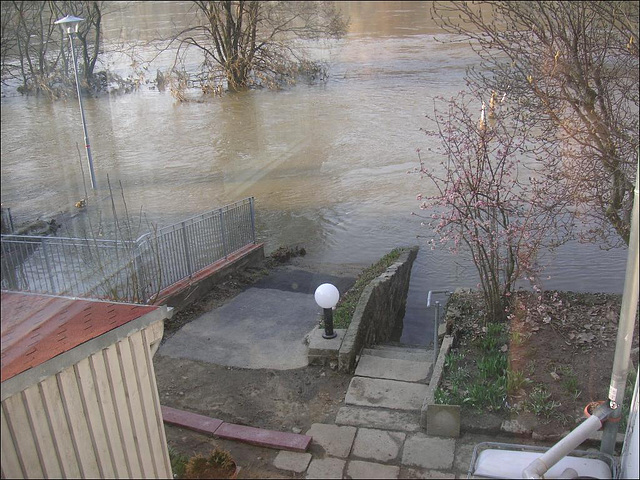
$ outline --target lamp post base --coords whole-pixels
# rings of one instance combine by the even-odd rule
[[[333,328],[333,314],[331,308],[323,308],[324,318],[324,324],[325,332],[322,336],[326,339],[331,339],[336,337],[337,335]]]

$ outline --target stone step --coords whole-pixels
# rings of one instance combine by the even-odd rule
[[[425,345],[413,344],[406,343],[397,341],[388,341],[383,344],[377,344],[380,346],[387,346],[403,348],[422,348],[422,349],[426,348]]]
[[[433,352],[422,349],[418,349],[406,348],[401,350],[397,349],[371,348],[366,348],[362,350],[362,355],[368,355],[380,357],[414,361],[432,362],[433,358]]]
[[[391,410],[379,408],[372,408],[352,406],[346,406],[340,408],[337,414],[335,423],[339,425],[345,425],[386,430],[413,432],[417,432],[421,430],[420,423],[420,414],[416,412]]]
[[[368,355],[362,355],[355,372],[356,376],[397,380],[408,382],[413,382],[428,383],[432,368],[432,363],[424,361],[416,361]]]
[[[384,408],[396,410],[420,411],[427,392],[428,386],[423,384],[384,379],[379,379],[354,376],[351,381],[345,399],[345,404],[368,407]]]

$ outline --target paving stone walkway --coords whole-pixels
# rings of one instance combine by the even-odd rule
[[[309,453],[281,451],[273,461],[276,468],[310,478],[355,479],[375,478],[386,479],[409,478],[454,478],[466,476],[473,449],[462,440],[429,436],[422,432],[419,424],[420,412],[433,366],[432,352],[417,348],[381,345],[363,351],[345,398],[345,406],[340,409],[333,424],[313,424],[306,434],[312,438]]]

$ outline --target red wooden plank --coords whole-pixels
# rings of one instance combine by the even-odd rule
[[[312,439],[310,436],[262,429],[246,426],[237,425],[228,423],[223,423],[217,430],[215,435],[221,438],[240,441],[251,444],[271,448],[304,452],[307,450]]]
[[[305,452],[308,448],[312,439],[310,436],[263,429],[227,423],[220,420],[165,406],[161,406],[164,422],[169,424],[207,434],[211,434],[224,439],[233,440],[269,448]]]
[[[193,413],[165,406],[161,406],[162,414],[164,422],[170,424],[180,427],[187,428],[201,433],[210,434],[214,434],[223,422],[222,420],[216,419]]]

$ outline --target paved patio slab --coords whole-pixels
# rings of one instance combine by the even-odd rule
[[[310,464],[312,457],[311,453],[305,453],[285,451],[281,451],[274,460],[273,465],[278,469],[300,473],[304,472]]]
[[[282,370],[305,367],[308,363],[307,350],[304,340],[307,333],[316,325],[319,308],[315,302],[313,295],[273,289],[250,288],[237,296],[228,303],[199,317],[183,327],[159,348],[158,354],[176,358],[183,358],[221,365],[258,369],[263,368]]]
[[[359,427],[366,427],[387,430],[414,432],[420,431],[419,416],[418,412],[399,411],[353,406],[340,407],[336,417],[336,424],[343,425],[349,425]]]
[[[310,429],[306,432],[306,435],[312,437],[312,445],[315,444],[321,447],[327,455],[343,458],[348,457],[352,447],[356,433],[357,428],[349,426],[339,426],[331,424],[313,424]]]
[[[383,463],[394,461],[398,456],[402,447],[406,434],[402,432],[393,432],[373,429],[359,428],[354,444],[352,455],[356,457],[368,459]]]
[[[384,465],[377,463],[353,460],[349,464],[347,470],[347,477],[353,479],[398,479],[400,469],[398,466]]]
[[[339,479],[343,478],[343,472],[346,464],[346,460],[329,457],[322,459],[313,459],[307,471],[306,479]]]
[[[402,464],[411,467],[417,467],[432,470],[450,470],[453,465],[454,456],[456,445],[455,439],[448,439],[436,437],[430,437],[422,433],[418,433],[408,437],[405,442],[402,459]]]

